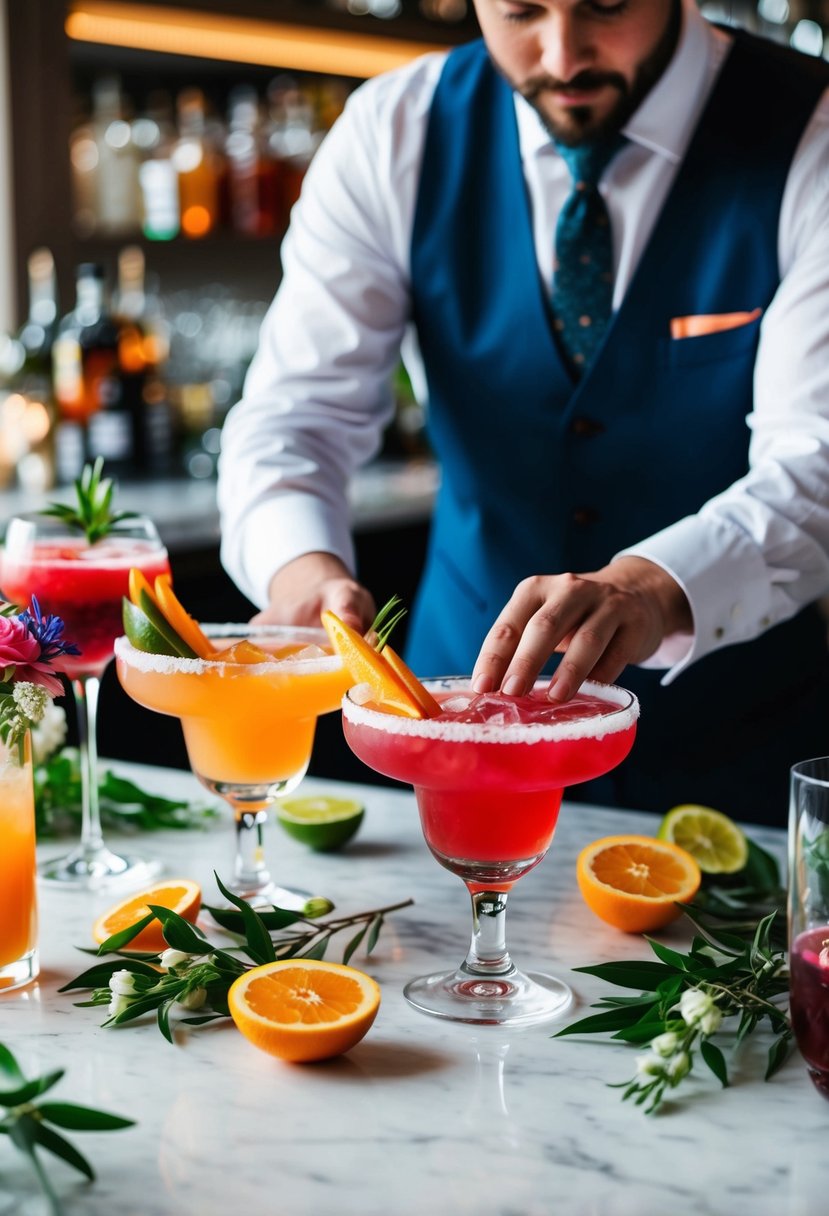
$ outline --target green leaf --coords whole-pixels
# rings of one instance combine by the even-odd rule
[[[10,1050],[4,1045],[0,1043],[0,1072],[14,1081],[21,1082],[25,1080],[24,1076],[15,1058]]]
[[[114,1115],[95,1109],[69,1103],[50,1102],[38,1104],[38,1111],[41,1117],[65,1129],[80,1131],[98,1131],[117,1130],[135,1125],[133,1120]]]
[[[112,935],[101,944],[98,949],[98,954],[103,955],[116,952],[135,938],[139,933],[156,919],[154,914],[151,912],[130,926]]]
[[[34,1138],[43,1148],[60,1158],[79,1172],[83,1174],[92,1182],[95,1178],[95,1173],[89,1161],[68,1141],[50,1128],[41,1123],[37,1123]]]
[[[151,966],[135,959],[121,958],[119,960],[106,962],[89,969],[65,984],[57,991],[62,992],[75,990],[107,987],[111,977],[117,970],[126,970],[134,973],[159,978],[159,972]]]
[[[0,1092],[0,1104],[10,1108],[29,1103],[42,1094],[46,1092],[62,1079],[65,1070],[60,1069],[33,1080],[27,1081],[15,1089]]]
[[[567,1026],[551,1037],[562,1037],[575,1034],[609,1033],[631,1025],[639,1020],[640,1011],[633,1007],[627,1006],[610,1010],[583,1018]]]
[[[666,964],[645,960],[643,961],[616,961],[590,966],[579,967],[572,969],[576,972],[592,975],[617,986],[636,989],[643,991],[655,991],[661,981],[666,977]]]
[[[790,1054],[793,1044],[791,1029],[787,1028],[775,1041],[769,1049],[767,1067],[765,1073],[765,1080],[769,1080],[782,1066]]]
[[[206,1014],[180,1018],[180,1024],[195,1025],[202,1025],[212,1021],[224,1018],[229,1016],[229,1014],[216,1012]]]
[[[683,971],[687,969],[687,958],[682,954],[674,950],[667,947],[651,938],[644,936],[652,950],[663,963],[676,970]]]
[[[747,886],[752,886],[759,891],[776,892],[781,886],[780,870],[776,858],[749,838],[748,843],[748,860],[740,875]]]
[[[320,960],[324,958],[331,936],[330,932],[324,936],[315,944],[308,949],[295,956],[297,957]]]
[[[729,1083],[726,1061],[721,1050],[708,1039],[702,1039],[699,1045],[700,1053],[705,1063],[720,1082],[723,1087],[727,1087]]]
[[[381,914],[377,914],[371,921],[366,947],[366,957],[370,956],[376,945],[385,920]]]
[[[245,924],[242,912],[235,909],[219,908],[203,903],[203,908],[221,927],[226,929],[230,932],[244,936],[245,930]],[[257,914],[264,926],[270,931],[277,931],[293,925],[302,919],[301,913],[275,907],[271,910],[258,909]]]
[[[205,953],[209,946],[205,936],[198,927],[192,924],[170,908],[158,905],[149,904],[152,913],[162,926],[162,933],[169,946],[186,953],[199,955]]]
[[[631,1026],[621,1029],[612,1035],[612,1039],[635,1044],[646,1044],[651,1042],[653,1038],[665,1031],[669,1024],[663,1020],[656,1018],[652,1021],[644,1022],[638,1022]]]
[[[368,926],[366,923],[348,943],[343,951],[342,962],[347,965],[354,953],[361,943],[367,932]]]
[[[159,1004],[157,1011],[157,1019],[159,1028],[162,1034],[170,1044],[175,1044],[170,1026],[169,1017],[174,1000],[168,1000]]]
[[[251,958],[260,965],[277,960],[273,944],[267,930],[260,917],[248,903],[226,888],[214,870],[214,876],[221,893],[242,913],[248,952]]]

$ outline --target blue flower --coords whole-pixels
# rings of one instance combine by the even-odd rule
[[[59,616],[53,614],[43,615],[36,596],[31,596],[31,607],[18,614],[18,618],[28,631],[37,641],[41,648],[40,661],[48,662],[62,655],[79,655],[82,651],[73,643],[69,643],[63,640],[64,622]]]

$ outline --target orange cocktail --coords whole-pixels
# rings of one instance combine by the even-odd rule
[[[318,715],[337,709],[350,682],[339,658],[331,654],[324,631],[294,627],[224,625],[202,627],[217,651],[216,659],[175,658],[138,650],[124,637],[117,639],[115,650],[119,678],[128,695],[146,708],[180,718],[192,770],[205,786],[226,799],[234,810],[238,829],[236,874],[233,886],[247,895],[261,897],[271,882],[262,862],[261,827],[275,798],[294,789],[305,773],[310,758]],[[257,829],[256,838],[251,840],[251,829]]]
[[[7,754],[4,745],[0,744],[0,899],[0,991],[26,982],[37,974],[36,950],[37,936],[35,828],[31,761],[28,753],[21,765],[13,747]]]

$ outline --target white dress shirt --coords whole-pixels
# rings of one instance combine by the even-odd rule
[[[285,563],[309,551],[333,552],[354,568],[346,493],[352,471],[375,454],[394,407],[390,381],[401,350],[419,399],[426,402],[426,380],[409,314],[410,245],[427,118],[445,56],[441,52],[369,81],[355,92],[311,164],[282,249],[284,278],[266,318],[241,402],[230,412],[223,432],[218,494],[223,526],[222,557],[227,570],[253,603],[265,606],[270,579]],[[829,591],[829,91],[807,126],[788,175],[780,216],[778,242],[782,283],[763,319],[755,375],[748,473],[692,515],[625,550],[659,563],[684,588],[693,611],[694,633],[668,637],[646,666],[668,668],[667,683],[689,663],[723,646],[753,638]],[[732,41],[701,18],[693,0],[683,0],[683,29],[673,60],[624,129],[629,142],[611,163],[602,181],[613,230],[615,270],[614,309],[620,305]],[[523,169],[531,202],[539,274],[550,289],[556,218],[570,190],[569,172],[532,107],[516,94],[515,102]]]

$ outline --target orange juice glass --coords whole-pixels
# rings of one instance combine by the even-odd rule
[[[236,862],[230,888],[259,904],[290,900],[290,891],[274,886],[264,860],[262,831],[274,799],[294,789],[304,776],[311,754],[317,717],[338,708],[349,681],[340,659],[332,654],[324,630],[289,626],[205,625],[201,627],[221,654],[237,642],[246,641],[268,655],[267,661],[239,661],[172,658],[136,650],[124,636],[115,642],[118,677],[129,696],[148,709],[180,718],[192,771],[207,788],[224,798],[233,809],[236,827]]]
[[[30,737],[26,735],[22,760],[16,746],[8,748],[0,742],[0,910],[0,994],[29,982],[38,975],[34,796]]]

